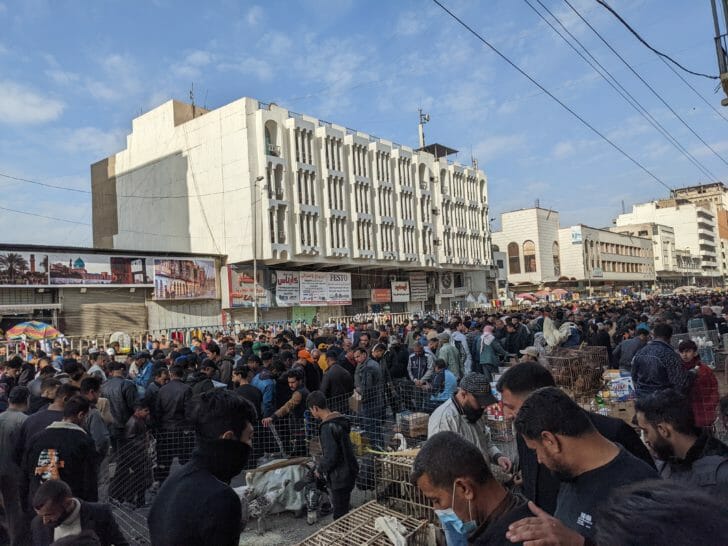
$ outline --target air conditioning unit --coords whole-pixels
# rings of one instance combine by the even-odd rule
[[[425,182],[421,183],[420,184],[420,188],[423,190],[427,190],[428,188],[428,187],[427,183],[423,183]]]
[[[440,211],[441,210],[437,207],[433,207],[431,210],[433,215],[439,215]]]
[[[442,241],[438,238],[434,238],[436,239],[433,239],[433,245],[438,246],[440,246],[441,242]]]

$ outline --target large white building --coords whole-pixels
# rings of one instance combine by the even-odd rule
[[[338,270],[352,272],[353,306],[329,312],[366,311],[371,305],[369,289],[389,287],[391,281],[406,278],[409,271],[427,271],[429,304],[448,306],[469,296],[490,296],[494,286],[490,245],[487,180],[483,171],[449,162],[435,145],[417,150],[246,97],[211,111],[172,100],[133,120],[126,149],[92,166],[94,246],[108,248],[166,249],[170,251],[225,254],[228,264],[248,264],[257,259],[258,265],[271,268],[310,270]],[[412,310],[427,306],[427,302],[408,302],[401,310]],[[290,318],[272,311],[270,317]]]
[[[630,286],[634,288],[647,288],[652,286],[655,278],[651,240],[582,225],[560,228],[559,212],[540,208],[530,208],[504,213],[501,217],[502,230],[493,233],[494,251],[505,252],[508,269],[508,282],[516,291],[558,284],[575,289],[603,287],[607,289]]]
[[[720,249],[720,243],[714,214],[708,209],[682,198],[671,198],[633,205],[632,212],[619,215],[615,221],[617,227],[648,223],[661,224],[671,227],[674,232],[676,249],[687,250],[700,257],[700,268],[703,282],[715,282],[721,274],[718,256]]]
[[[657,281],[662,288],[673,288],[679,286],[695,284],[696,278],[701,275],[701,261],[699,256],[691,253],[689,249],[677,248],[676,243],[675,232],[673,228],[662,224],[649,223],[629,224],[610,228],[610,231],[626,234],[638,237],[651,238],[653,242],[654,264]]]

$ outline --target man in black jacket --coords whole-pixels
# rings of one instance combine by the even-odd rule
[[[170,369],[170,381],[158,390],[154,412],[158,423],[157,437],[158,443],[157,450],[158,458],[155,473],[155,479],[161,482],[167,478],[174,457],[178,456],[182,465],[188,462],[191,451],[192,438],[189,431],[191,427],[189,420],[190,407],[193,394],[190,386],[183,381],[186,372],[183,367],[176,365]]]
[[[327,361],[334,363],[327,370],[323,377],[320,389],[324,394],[332,411],[337,411],[341,413],[348,413],[349,401],[354,389],[354,382],[353,377],[336,359],[338,352],[330,349],[326,354]]]
[[[102,397],[108,399],[111,413],[113,418],[113,422],[110,428],[111,445],[113,450],[117,451],[120,445],[124,440],[124,428],[126,423],[133,413],[135,404],[138,398],[138,392],[136,387],[133,382],[124,378],[124,374],[127,366],[121,362],[111,362],[108,368],[111,376],[102,386],[101,393]]]
[[[533,391],[543,387],[555,386],[554,378],[548,370],[538,363],[524,362],[510,368],[501,376],[496,388],[501,393],[505,417],[510,418],[515,417],[523,403]],[[554,514],[561,481],[547,468],[538,462],[535,452],[527,447],[522,437],[517,435],[517,444],[522,480],[523,495],[550,514]],[[621,445],[633,455],[654,467],[654,463],[646,447],[632,427],[620,419],[608,417],[593,413],[588,413],[589,419],[598,432],[609,440]]]
[[[120,530],[109,505],[87,502],[73,497],[70,487],[63,480],[51,480],[42,485],[38,490],[33,498],[33,506],[37,515],[33,520],[31,525],[33,546],[48,546],[55,541],[67,536],[76,535],[84,531],[93,531],[98,538],[101,546],[128,546],[129,542]]]
[[[323,454],[317,465],[317,472],[324,475],[330,490],[333,509],[333,520],[337,519],[348,513],[351,492],[355,484],[359,469],[357,461],[349,435],[350,427],[347,417],[337,412],[333,412],[328,409],[325,395],[320,391],[315,391],[308,395],[306,404],[313,417],[322,421],[320,429],[320,441]]]
[[[94,442],[82,427],[90,409],[90,402],[85,398],[79,395],[70,399],[65,403],[62,421],[52,423],[43,431],[35,435],[31,440],[29,449],[25,452],[22,466],[24,477],[29,482],[29,494],[28,501],[32,501],[34,495],[41,485],[47,481],[61,479],[68,483],[75,496],[87,501],[94,502],[98,501],[98,469],[99,459]]]
[[[155,546],[238,546],[241,528],[241,505],[238,496],[228,484],[245,466],[252,448],[253,423],[256,418],[255,411],[248,401],[232,392],[221,389],[215,389],[201,395],[196,401],[193,417],[198,447],[190,461],[165,481],[153,503],[148,518],[151,542]]]

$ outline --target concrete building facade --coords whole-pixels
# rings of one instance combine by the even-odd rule
[[[701,261],[699,256],[691,253],[689,249],[680,249],[676,247],[675,233],[673,228],[662,224],[650,223],[631,224],[610,228],[610,231],[626,234],[637,237],[652,238],[656,279],[658,286],[665,289],[679,286],[695,284],[696,276],[701,276]]]
[[[468,293],[484,292],[494,285],[495,273],[485,276],[492,263],[488,215],[487,178],[481,170],[452,163],[439,157],[247,97],[210,111],[172,100],[133,120],[126,149],[92,166],[94,246],[127,247],[226,255],[228,264],[247,264],[255,260],[262,268],[351,270],[353,291],[376,287],[409,270],[428,271],[428,283],[447,273],[464,281],[444,298],[433,296],[432,301],[447,306],[459,296],[463,301]],[[388,274],[372,278],[367,272],[375,269]],[[366,310],[366,302],[359,300],[356,312]]]
[[[701,276],[696,278],[696,282],[709,285],[720,281],[721,272],[718,257],[720,246],[715,216],[708,208],[702,207],[685,199],[671,198],[640,204],[633,205],[632,212],[619,215],[615,221],[616,227],[645,223],[652,223],[665,225],[671,227],[674,232],[676,249],[687,250],[700,258]]]
[[[582,225],[560,228],[559,212],[538,208],[531,208],[504,213],[501,217],[501,230],[493,233],[494,252],[504,253],[507,267],[508,282],[514,292],[557,285],[577,290],[589,287],[607,290],[623,287],[631,287],[641,289],[651,287],[655,278],[651,239],[618,233]]]

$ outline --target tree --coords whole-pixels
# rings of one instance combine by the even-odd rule
[[[27,260],[20,254],[10,252],[4,255],[0,255],[0,267],[4,268],[5,272],[11,281],[15,280],[21,275],[29,269]]]

